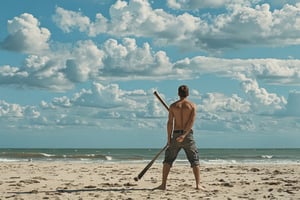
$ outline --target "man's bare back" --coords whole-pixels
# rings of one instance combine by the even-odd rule
[[[196,114],[196,105],[190,101],[186,98],[179,98],[181,99],[177,101],[170,106],[169,113],[167,128],[168,130],[168,143],[169,141],[170,143],[172,130],[183,130],[184,132],[181,136],[177,138],[177,142],[182,142],[187,135],[191,130],[195,120]]]
[[[179,100],[172,104],[170,108],[170,112],[172,112],[175,120],[174,125],[174,130],[184,130],[189,131],[191,128],[187,127],[189,121],[195,121],[190,118],[193,118],[195,114],[195,105],[191,102],[186,99],[181,99],[183,100]],[[190,128],[188,129],[186,128]]]

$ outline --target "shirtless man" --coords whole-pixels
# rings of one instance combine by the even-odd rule
[[[196,117],[196,105],[187,99],[189,92],[189,88],[185,85],[181,85],[178,89],[178,95],[180,99],[172,104],[169,109],[169,112],[167,125],[168,143],[168,147],[165,152],[165,158],[163,163],[163,167],[162,184],[155,189],[165,190],[166,188],[167,178],[172,165],[176,158],[181,148],[183,148],[190,163],[195,177],[196,185],[196,189],[200,189],[200,176],[199,159],[198,152],[193,136],[193,132],[192,128]]]

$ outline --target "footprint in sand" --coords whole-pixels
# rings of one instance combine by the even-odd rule
[[[34,177],[31,179],[40,180],[48,180],[46,178],[38,176],[39,177]]]
[[[20,183],[31,184],[40,183],[40,181],[31,179],[27,179],[25,180],[21,180]]]
[[[20,177],[21,176],[17,176],[13,177],[8,178],[10,179],[19,179]]]
[[[97,188],[97,186],[89,185],[88,186],[84,186],[84,188],[88,189],[92,189]]]

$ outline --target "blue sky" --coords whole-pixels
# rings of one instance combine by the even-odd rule
[[[0,8],[0,138],[0,148],[31,147],[60,148],[64,147],[85,148],[161,148],[166,142],[166,127],[167,113],[163,106],[153,97],[153,91],[157,89],[169,105],[177,98],[177,87],[182,84],[190,85],[190,99],[197,104],[197,119],[194,126],[195,135],[199,148],[277,148],[300,147],[300,19],[300,2],[295,0],[254,1],[244,0],[174,0],[158,1],[136,0],[123,1],[103,0],[46,0],[42,1],[30,0],[25,1],[11,0]]]

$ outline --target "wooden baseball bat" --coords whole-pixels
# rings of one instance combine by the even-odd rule
[[[160,155],[163,151],[165,151],[168,146],[169,145],[165,145],[155,156],[146,166],[138,175],[138,176],[133,179],[136,181],[140,180],[147,171],[148,171],[155,161]],[[154,91],[154,94],[157,98],[164,106],[168,111],[169,109],[169,108],[167,104],[165,102],[160,96],[157,91]]]

